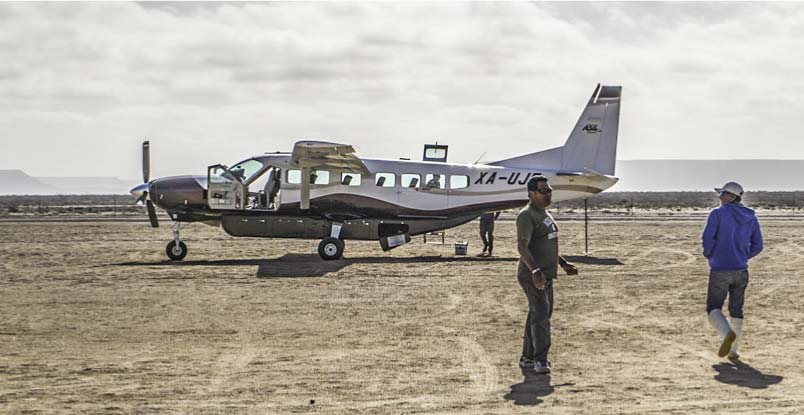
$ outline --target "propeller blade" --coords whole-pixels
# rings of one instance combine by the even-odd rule
[[[137,198],[136,202],[134,203],[137,205],[142,205],[146,200],[148,196],[148,192],[146,191],[144,192],[143,192],[141,196]]]
[[[159,227],[159,225],[154,206],[150,199],[146,199],[146,205],[150,222],[152,227],[155,228]]]
[[[148,183],[150,175],[150,146],[149,141],[144,141],[142,146],[143,180],[144,183]]]

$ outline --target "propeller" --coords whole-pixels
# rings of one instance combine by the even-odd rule
[[[144,141],[142,147],[143,179],[143,183],[149,183],[150,169],[150,145],[149,141]]]
[[[159,227],[158,219],[157,219],[155,207],[149,197],[150,158],[150,145],[149,141],[144,141],[142,147],[142,156],[143,184],[136,187],[130,191],[135,195],[140,194],[136,202],[138,204],[145,203],[149,219],[151,226],[155,228]]]
[[[154,206],[152,202],[151,202],[150,199],[146,200],[146,206],[151,226],[155,228],[159,227],[159,225]]]

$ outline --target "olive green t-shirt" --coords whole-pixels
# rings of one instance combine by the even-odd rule
[[[529,241],[528,248],[536,263],[541,269],[547,280],[551,280],[556,277],[558,265],[558,229],[552,216],[544,209],[535,207],[528,203],[528,206],[521,210],[517,217],[516,223],[517,231],[517,239]],[[519,259],[517,278],[523,280],[531,277],[531,272],[521,258]]]

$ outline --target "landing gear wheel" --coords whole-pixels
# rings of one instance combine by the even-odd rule
[[[325,237],[319,244],[318,248],[318,252],[321,258],[325,260],[335,260],[341,258],[344,251],[345,245],[343,241],[339,239],[332,237]]]
[[[168,243],[166,247],[166,254],[171,260],[178,261],[182,260],[187,254],[187,248],[184,242],[180,241],[179,242],[177,247],[175,240]]]

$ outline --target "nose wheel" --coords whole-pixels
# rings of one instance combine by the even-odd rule
[[[176,241],[172,241],[167,244],[166,249],[166,254],[171,260],[178,261],[182,260],[187,254],[187,248],[185,242],[179,241],[177,245]]]
[[[188,252],[186,244],[180,240],[180,236],[179,232],[180,228],[180,222],[174,222],[172,229],[174,239],[167,244],[166,249],[166,253],[169,258],[174,261],[179,261],[185,258]]]

